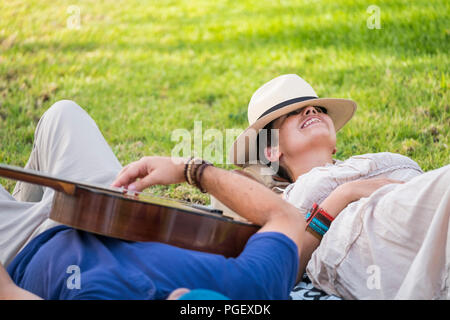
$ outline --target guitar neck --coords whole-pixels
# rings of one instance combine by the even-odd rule
[[[74,194],[76,186],[76,184],[71,182],[58,179],[54,177],[49,176],[36,171],[31,170],[3,164],[0,164],[0,176],[14,180],[17,180],[34,184],[41,185],[52,188],[52,189],[63,192],[67,194]]]

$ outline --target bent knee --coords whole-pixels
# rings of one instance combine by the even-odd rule
[[[86,114],[86,111],[75,102],[71,100],[60,100],[55,103],[44,113],[43,117],[48,118],[61,120],[61,118],[65,118],[73,121],[77,116]]]
[[[74,110],[78,111],[82,110],[84,111],[77,103],[71,100],[60,100],[56,102],[47,110],[47,113],[51,112],[55,112],[57,113],[61,112],[64,113],[73,112]]]

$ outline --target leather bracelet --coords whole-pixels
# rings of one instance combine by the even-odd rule
[[[198,188],[202,193],[206,193],[207,192],[206,189],[203,188],[201,184],[201,181],[204,169],[209,166],[212,166],[212,164],[208,162],[204,162],[206,163],[202,163],[197,170],[198,174],[195,176],[197,177],[196,180],[197,184],[196,185]]]
[[[200,181],[205,167],[213,165],[211,163],[201,159],[191,157],[187,163],[185,165],[185,178],[188,184],[196,186],[201,192],[206,193],[206,191],[202,186]]]
[[[191,156],[185,164],[184,171],[184,173],[185,181],[189,183],[189,178],[187,174],[188,170],[188,166],[189,162],[194,158],[192,157]]]

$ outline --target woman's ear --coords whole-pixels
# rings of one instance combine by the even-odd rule
[[[278,147],[267,147],[265,148],[264,149],[264,154],[266,158],[267,159],[271,162],[275,162],[279,161],[280,157],[281,157],[282,153],[280,152]]]

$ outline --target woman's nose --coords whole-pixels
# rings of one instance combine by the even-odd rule
[[[315,107],[313,106],[309,106],[305,108],[303,114],[304,116],[312,114],[316,114],[318,113]]]

